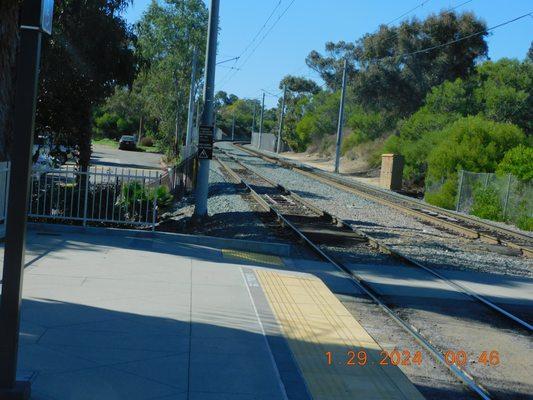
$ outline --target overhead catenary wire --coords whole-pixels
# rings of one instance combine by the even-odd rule
[[[267,26],[270,21],[275,14],[276,11],[278,10],[282,3],[282,0],[279,0],[261,27],[252,39],[247,45],[241,53],[236,58],[235,62],[233,66],[235,67],[239,59],[241,59],[244,55],[251,47],[255,42],[260,35]],[[228,77],[231,73],[230,71],[227,75],[226,74],[222,80],[224,83]]]
[[[274,28],[288,11],[291,7],[297,0],[292,0],[288,5],[281,13],[262,37],[257,44],[252,50],[244,59],[238,67],[241,69],[244,67],[253,55],[272,31]],[[234,72],[229,78],[221,83],[221,86],[225,85],[231,81],[236,75],[238,71]]]
[[[463,6],[467,4],[472,2],[474,0],[466,0],[468,1],[464,1],[464,2],[452,7],[445,10],[446,12],[450,13]],[[386,39],[384,41],[381,45],[388,42],[397,37],[398,37],[400,32],[398,28],[396,28],[396,30]],[[409,13],[406,13],[401,16],[404,16],[408,14]],[[390,23],[384,25],[390,26]],[[412,11],[416,9],[417,8],[410,10]]]
[[[407,11],[385,24],[387,26],[400,19],[408,15],[419,8],[423,7],[427,3],[432,0],[425,0],[419,4],[415,7]],[[474,0],[467,0],[453,7],[448,10],[450,12],[473,1]],[[398,35],[397,31],[394,35],[387,39],[388,41]],[[227,80],[224,84],[226,84],[234,77],[236,73]],[[302,66],[296,70],[299,71],[306,67],[307,65]],[[304,78],[311,78],[311,74],[307,74]],[[328,84],[324,83],[324,84],[318,86],[323,88]],[[241,66],[241,68],[248,60],[246,59]],[[315,73],[319,72],[311,68]],[[288,74],[290,75],[295,74],[294,73]],[[289,7],[293,4],[291,3]]]
[[[431,0],[424,0],[423,2],[419,4],[415,7],[406,12],[390,21],[385,24],[387,26],[393,23],[414,11],[422,7]]]

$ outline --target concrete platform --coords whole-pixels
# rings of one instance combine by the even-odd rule
[[[193,399],[234,400],[263,399],[344,399],[360,397],[363,392],[365,399],[416,399],[422,397],[397,367],[380,367],[376,361],[381,349],[317,277],[324,273],[335,280],[334,272],[323,270],[320,265],[281,257],[174,241],[170,235],[147,237],[131,235],[110,235],[94,231],[83,233],[67,231],[30,232],[25,278],[18,375],[32,379],[33,400],[91,399]],[[345,364],[344,356],[351,349],[366,350],[370,361],[366,366],[352,367]],[[328,351],[341,358],[329,366],[324,353]]]

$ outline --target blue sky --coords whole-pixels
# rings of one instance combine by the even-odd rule
[[[322,51],[327,41],[353,41],[366,33],[375,31],[380,24],[389,22],[421,4],[425,3],[402,19],[418,16],[422,18],[431,13],[462,4],[466,0],[296,0],[239,71],[223,68],[234,65],[232,61],[217,69],[217,90],[224,90],[242,97],[260,98],[262,88],[275,94],[279,92],[279,81],[288,73],[316,78],[316,74],[305,65],[305,59],[311,50]],[[219,40],[218,59],[223,60],[238,56],[250,43],[281,0],[221,0],[220,25],[221,30]],[[504,57],[514,57],[523,59],[533,39],[533,17],[527,17],[519,21],[495,30],[489,38],[489,56],[494,60]],[[456,11],[473,11],[491,27],[526,13],[533,12],[533,2],[529,0],[471,0]],[[139,19],[151,0],[134,0],[134,4],[126,13],[127,20],[132,23]],[[293,0],[282,0],[266,30],[259,36],[260,40],[268,29]],[[257,39],[237,64],[242,64],[244,60],[259,43]],[[276,98],[268,95],[267,102],[271,106],[276,103]]]

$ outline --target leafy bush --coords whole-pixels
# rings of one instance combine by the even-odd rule
[[[428,157],[428,179],[436,181],[447,178],[462,169],[474,172],[494,172],[507,151],[525,141],[525,134],[516,126],[511,124],[492,122],[480,116],[462,118],[442,131],[438,145],[431,151]]]
[[[436,134],[437,139],[432,142],[437,143],[429,153],[427,160],[428,169],[426,179],[426,183],[431,186],[435,182],[446,182],[440,190],[426,195],[426,200],[431,203],[452,209],[455,202],[458,171],[462,169],[474,172],[493,172],[508,150],[525,141],[525,135],[517,126],[510,124],[498,123],[487,120],[480,116],[472,117],[462,118]],[[493,210],[487,213],[495,214]]]
[[[173,201],[173,197],[166,186],[160,186],[150,192],[150,199],[156,199],[158,206],[163,208],[171,205]]]
[[[135,204],[145,202],[150,204],[155,200],[159,207],[167,207],[172,204],[173,197],[166,186],[159,186],[154,189],[144,187],[140,182],[134,181],[136,182],[131,182],[122,186],[122,193],[120,203],[129,208]]]
[[[498,193],[494,188],[489,186],[490,187],[481,187],[474,191],[474,200],[471,212],[472,214],[481,218],[497,221],[504,221],[503,210]]]
[[[433,88],[426,98],[426,108],[433,113],[453,113],[464,116],[481,114],[487,118],[497,122],[511,122],[529,133],[533,130],[533,96],[531,90],[533,82],[533,63],[523,62],[516,60],[502,59],[496,62],[488,61],[476,66],[477,73],[466,80],[458,79],[452,82],[446,82]]]
[[[103,113],[95,115],[94,120],[94,129],[96,134],[100,137],[105,137],[113,139],[119,138],[122,135],[131,133],[135,128],[135,124],[130,120],[122,118],[118,114],[114,113],[107,112],[103,112]]]
[[[510,174],[525,182],[533,180],[533,147],[522,145],[520,145],[508,151],[498,166],[497,173]]]
[[[529,231],[533,231],[533,218],[526,215],[521,215],[516,222],[516,226],[521,229],[524,230]]]
[[[141,138],[140,143],[142,146],[149,147],[153,147],[154,145],[154,140],[152,137],[146,136]]]
[[[388,119],[381,113],[367,113],[360,111],[351,115],[348,120],[347,125],[353,132],[351,141],[356,145],[368,141],[373,140],[383,135],[393,127],[394,123],[393,119]]]
[[[407,119],[403,120],[398,123],[398,128],[399,134],[390,136],[385,142],[381,150],[382,153],[391,153],[403,155],[405,160],[404,177],[405,181],[422,183],[427,169],[427,160],[430,153],[435,146],[439,143],[442,138],[440,131],[450,123],[460,118],[457,114],[437,114],[430,112],[427,108],[423,108]]]
[[[433,88],[427,96],[425,101],[426,105],[425,108],[433,114],[439,114],[443,115],[447,113],[451,113],[463,115],[473,114],[478,113],[472,108],[473,103],[466,84],[462,79],[459,78],[453,82],[447,81],[440,85]]]
[[[454,209],[456,204],[457,190],[457,177],[453,176],[444,182],[440,188],[440,189],[433,192],[425,192],[425,201],[429,203],[443,208],[450,209]]]

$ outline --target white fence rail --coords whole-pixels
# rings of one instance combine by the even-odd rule
[[[86,172],[78,171],[74,166],[64,166],[58,169],[34,170],[31,175],[30,186],[30,197],[28,207],[28,217],[45,220],[54,220],[64,222],[72,221],[85,225],[89,223],[96,224],[140,226],[154,229],[157,221],[158,203],[158,190],[161,184],[161,175],[159,171],[147,170],[137,170],[118,168],[92,167]],[[9,185],[9,165],[0,165],[0,224],[5,222]]]

